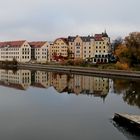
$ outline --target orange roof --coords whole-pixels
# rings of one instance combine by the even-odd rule
[[[66,38],[61,37],[63,38],[57,38],[54,42],[54,43],[58,40],[60,39],[64,41],[63,42],[67,44],[68,46],[68,39]]]
[[[0,81],[0,85],[11,88],[13,88],[21,90],[25,90],[25,88],[20,84],[12,83],[8,82],[10,83],[5,83],[4,81]]]
[[[26,40],[22,40],[18,41],[12,41],[0,42],[0,47],[21,47]]]
[[[29,42],[30,46],[34,48],[39,48],[43,46],[46,42],[47,41],[39,41],[35,42]]]

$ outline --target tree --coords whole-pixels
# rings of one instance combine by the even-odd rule
[[[125,46],[127,45],[119,45],[117,49],[115,50],[115,54],[117,58],[117,60],[121,63],[127,63],[129,66],[131,63],[131,53],[128,47]]]
[[[140,64],[140,32],[133,32],[128,35],[130,36],[125,37],[125,42],[126,46],[130,49],[131,55],[132,65],[135,64]]]
[[[112,49],[115,51],[118,47],[118,46],[122,44],[123,40],[121,37],[117,37],[113,42],[112,45]]]

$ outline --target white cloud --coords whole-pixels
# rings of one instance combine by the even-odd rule
[[[31,40],[53,40],[57,37],[61,36],[65,36],[74,34],[85,34],[83,35],[91,34],[97,32],[101,32],[106,28],[111,36],[116,36],[125,35],[133,31],[140,31],[140,21],[139,17],[140,9],[139,10],[140,1],[138,0],[108,0],[102,1],[104,0],[70,0],[72,1],[66,0],[58,0],[60,1],[52,0],[40,0],[36,1],[32,0],[6,0],[4,1],[0,0],[0,17],[1,21],[0,26],[0,40],[17,39],[21,38]]]

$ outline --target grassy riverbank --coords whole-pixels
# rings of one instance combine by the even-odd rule
[[[81,67],[96,68],[102,70],[102,69],[105,70],[103,69],[115,70],[119,70],[134,71],[140,71],[140,65],[135,65],[132,67],[127,66],[129,65],[118,63],[120,62],[115,63],[99,64],[95,64],[87,62],[80,60],[74,60],[76,61],[72,60],[66,60],[68,61],[56,62],[52,62],[48,63],[47,61],[46,65],[52,65],[67,66],[74,66],[74,67],[76,66]]]

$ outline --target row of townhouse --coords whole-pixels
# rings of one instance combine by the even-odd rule
[[[82,59],[91,61],[94,63],[106,63],[109,61],[110,47],[110,39],[105,31],[104,33],[100,34],[96,34],[93,36],[70,36],[67,38],[60,38],[56,39],[52,45],[51,46],[50,50],[51,54],[50,56],[50,60],[52,60],[52,61],[56,59],[56,56],[61,56],[65,58],[67,58]]]
[[[32,60],[36,60],[34,61],[39,62],[45,63],[43,62],[49,61],[48,54],[50,46],[48,42],[43,41],[37,42],[27,42],[26,40],[22,40],[20,41],[14,41],[0,42],[0,61],[12,61],[14,59],[18,61],[19,62],[24,62],[22,63],[28,62]]]
[[[18,70],[15,72],[11,71],[13,70],[8,70],[0,69],[0,85],[1,85],[22,90],[26,90],[31,86],[39,88],[48,88],[52,86],[53,86],[56,91],[60,93],[73,93],[78,95],[81,94],[91,95],[103,97],[106,97],[110,89],[110,83],[108,78],[96,77],[85,76],[79,75],[71,75],[61,74],[43,71],[38,71],[22,70]]]
[[[67,38],[60,38],[56,39],[53,43],[50,43],[46,41],[30,42],[25,41],[27,40],[15,41],[0,42],[0,61],[11,61],[15,59],[19,62],[26,62],[33,61],[41,63],[45,63],[51,61],[58,61],[65,58],[68,59],[81,59],[88,60],[94,63],[107,63],[108,61],[110,50],[110,39],[107,34],[105,31],[104,33],[100,34],[96,34],[93,36],[70,36]]]

